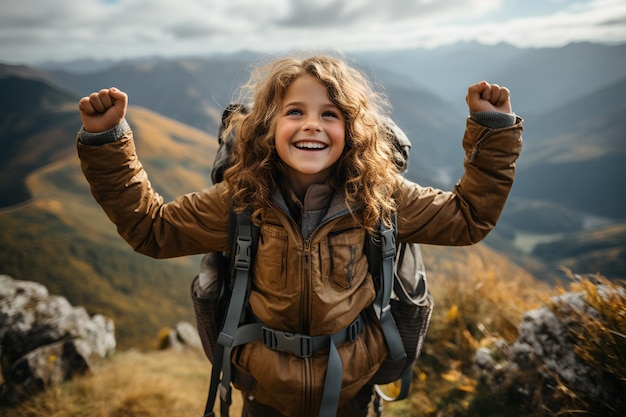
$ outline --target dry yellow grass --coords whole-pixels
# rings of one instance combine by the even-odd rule
[[[18,407],[10,410],[0,410],[0,415],[18,417],[37,417],[41,416],[54,417],[182,417],[199,416],[203,415],[210,374],[210,364],[206,358],[195,352],[181,352],[173,350],[146,352],[129,351],[119,353],[102,363],[95,371],[88,375],[49,389]],[[232,409],[234,417],[241,414],[241,399],[235,394]]]

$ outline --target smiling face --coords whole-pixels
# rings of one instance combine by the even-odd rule
[[[314,77],[306,75],[295,79],[287,89],[277,116],[275,142],[276,151],[287,168],[287,178],[296,194],[302,197],[307,188],[313,183],[325,183],[332,170],[333,166],[342,154],[345,146],[345,136],[346,124],[344,116],[340,110],[329,98],[326,87]]]

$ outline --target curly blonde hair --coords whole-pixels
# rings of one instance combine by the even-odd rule
[[[383,124],[384,112],[389,106],[382,94],[375,92],[367,78],[360,72],[347,64],[343,59],[325,55],[315,55],[302,58],[292,57],[282,58],[252,71],[250,79],[242,88],[244,100],[251,103],[250,113],[236,112],[230,117],[228,130],[235,129],[236,138],[231,166],[225,173],[224,179],[233,198],[235,211],[250,210],[257,216],[260,210],[271,206],[271,200],[284,172],[284,166],[275,149],[275,133],[277,116],[288,87],[298,78],[306,75],[316,77],[326,88],[330,99],[342,112],[346,121],[346,141],[343,153],[335,165],[328,184],[336,190],[344,188],[346,204],[368,230],[375,231],[380,218],[389,226],[396,206],[392,196],[397,186],[398,175],[393,162],[393,153],[388,131]]]

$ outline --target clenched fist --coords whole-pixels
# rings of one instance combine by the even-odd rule
[[[475,112],[493,111],[507,113],[512,113],[512,108],[510,100],[510,92],[506,87],[502,87],[496,84],[491,84],[485,81],[482,81],[469,87],[466,100],[470,111]]]
[[[121,123],[125,116],[128,104],[128,95],[115,87],[107,89],[103,89],[98,92],[94,92],[87,97],[83,97],[79,102],[79,109],[84,128],[87,132],[94,133],[102,132],[112,128]]]

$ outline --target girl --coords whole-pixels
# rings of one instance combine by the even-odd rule
[[[352,324],[374,300],[375,291],[363,249],[367,230],[375,232],[380,218],[389,225],[393,213],[397,212],[399,241],[444,245],[468,245],[478,242],[495,226],[513,181],[516,160],[521,149],[522,121],[512,113],[508,89],[482,81],[468,88],[467,101],[470,113],[463,142],[466,153],[465,172],[452,193],[413,184],[397,174],[382,121],[387,104],[376,94],[364,76],[337,57],[313,56],[302,59],[283,58],[255,71],[245,88],[250,94],[251,113],[237,113],[231,120],[237,135],[233,166],[225,173],[224,181],[200,192],[182,196],[167,204],[152,188],[137,157],[130,128],[125,120],[127,95],[115,88],[105,89],[81,99],[79,105],[83,126],[78,137],[78,150],[84,172],[94,196],[117,227],[120,234],[137,252],[160,258],[229,250],[227,223],[231,202],[235,210],[250,210],[260,229],[260,238],[249,301],[253,314],[270,329],[313,336],[332,335]],[[257,383],[245,393],[244,416],[315,416],[319,414],[329,349],[320,350],[305,358],[268,347],[259,339],[237,348],[232,360],[239,371],[251,375]],[[372,387],[368,384],[388,352],[378,324],[368,321],[357,338],[337,346],[344,369],[337,416],[365,416]]]

